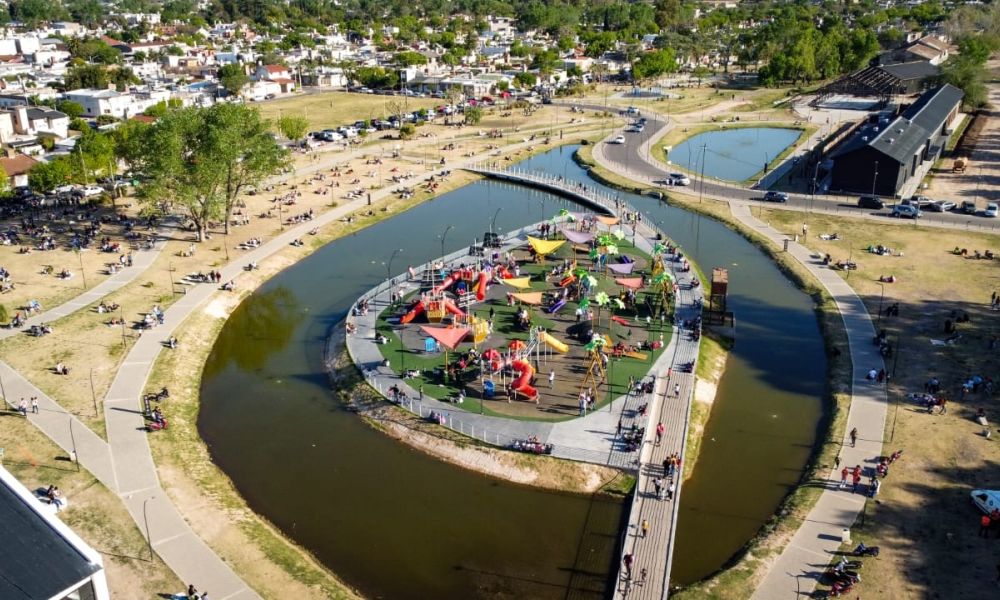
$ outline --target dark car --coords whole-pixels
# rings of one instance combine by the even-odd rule
[[[858,201],[858,207],[866,209],[876,209],[876,210],[884,208],[885,204],[878,196],[861,196]]]
[[[789,197],[787,193],[778,191],[768,191],[764,194],[763,198],[765,201],[782,203],[787,202]]]

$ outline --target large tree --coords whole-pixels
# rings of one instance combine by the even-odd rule
[[[33,191],[46,193],[51,192],[55,187],[71,182],[74,169],[68,156],[60,156],[49,161],[36,164],[30,170],[28,175],[29,185]]]
[[[219,68],[217,75],[220,83],[225,90],[231,95],[237,96],[249,82],[249,78],[246,73],[243,66],[239,64],[232,63],[224,65]]]
[[[220,103],[207,108],[186,108],[169,112],[153,125],[146,139],[143,161],[144,169],[152,179],[143,191],[144,200],[158,207],[164,202],[174,202],[185,210],[195,226],[199,241],[203,241],[208,222],[223,217],[228,234],[229,220],[238,197],[242,192],[288,165],[287,152],[277,144],[269,131],[268,121],[262,120],[257,109],[238,104]]]
[[[284,137],[293,142],[299,142],[305,135],[308,129],[308,120],[300,116],[289,115],[280,117],[276,123],[277,128]]]

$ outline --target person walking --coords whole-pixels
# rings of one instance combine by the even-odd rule
[[[39,407],[37,399],[37,397],[31,397],[30,401],[31,409],[33,414],[39,414]]]
[[[839,454],[835,456],[834,460],[835,470],[840,468],[841,460]]]
[[[630,579],[631,577],[631,573],[633,561],[633,555],[630,553],[626,553],[623,558],[623,563],[625,567],[626,571],[626,577]]]
[[[21,398],[18,404],[18,410],[22,415],[23,417],[27,417],[27,403],[24,398]]]
[[[840,484],[839,489],[843,489],[846,487],[848,475],[849,475],[849,469],[845,466],[841,472],[841,480]]]
[[[662,500],[662,495],[663,481],[661,477],[656,477],[653,481],[655,493],[658,500]]]
[[[679,398],[680,396],[680,387],[679,383],[675,383],[674,388],[674,396]]]
[[[856,442],[858,435],[858,431],[856,427],[850,431],[851,448],[856,446]]]
[[[980,524],[979,537],[988,538],[991,522],[989,515],[981,515]]]
[[[550,371],[548,378],[549,387],[551,390],[554,386],[555,373],[554,369]]]
[[[665,427],[663,423],[659,422],[656,427],[656,446],[660,445],[663,435],[665,431]]]
[[[642,537],[645,538],[647,537],[649,529],[649,524],[648,520],[644,519],[642,522],[641,527],[642,533]]]
[[[668,486],[667,491],[667,498],[669,501],[673,499],[676,488],[675,481],[671,480]]]
[[[856,473],[853,475],[853,479],[852,494],[856,494],[861,481],[861,477],[860,474]]]

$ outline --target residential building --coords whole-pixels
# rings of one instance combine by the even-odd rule
[[[267,92],[266,95],[273,93],[292,93],[295,89],[295,82],[288,67],[281,65],[259,65],[256,70],[253,77],[257,82],[268,82],[278,85],[278,92]],[[271,86],[262,86],[267,88],[271,89]]]
[[[78,103],[84,107],[84,116],[94,118],[103,115],[108,115],[118,118],[125,118],[142,111],[133,109],[133,98],[130,94],[122,93],[109,89],[79,89],[64,93],[65,99]]]
[[[24,154],[16,154],[13,156],[0,158],[0,167],[11,188],[27,186],[29,173],[32,167],[40,162],[36,159]],[[1,592],[4,584],[0,581],[0,590]],[[0,531],[4,528],[0,523]],[[2,496],[2,491],[0,491],[0,496]],[[4,551],[0,550],[0,555]]]
[[[43,504],[38,493],[32,493],[5,469],[0,466],[0,540],[0,564],[4,564],[4,575],[0,580],[0,598],[16,598],[109,600],[110,597],[101,556],[59,519],[47,503]]]

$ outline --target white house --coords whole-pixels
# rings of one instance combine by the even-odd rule
[[[70,118],[66,114],[46,107],[31,107],[23,105],[18,105],[9,110],[0,110],[0,143],[6,144],[16,136],[23,136],[34,137],[40,134],[46,134],[61,139],[68,136]]]
[[[123,93],[108,89],[80,89],[67,92],[64,95],[65,99],[78,103],[84,107],[84,116],[93,118],[103,115],[108,115],[118,118],[126,118],[142,111],[133,109],[133,98],[131,94]]]
[[[279,93],[292,93],[295,89],[295,83],[288,68],[281,65],[262,65],[257,67],[253,77],[257,82],[269,82],[278,84],[279,88]]]

